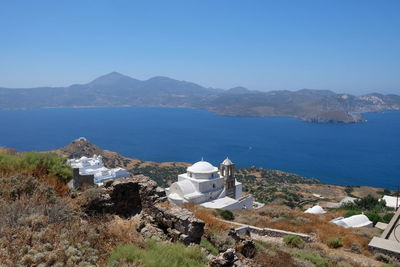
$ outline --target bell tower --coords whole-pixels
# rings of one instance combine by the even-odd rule
[[[220,173],[223,178],[224,178],[225,184],[225,190],[226,196],[236,199],[236,190],[235,186],[234,169],[234,165],[230,159],[226,158],[220,165]]]

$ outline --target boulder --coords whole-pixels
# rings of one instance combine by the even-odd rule
[[[244,240],[236,243],[236,251],[244,256],[244,257],[249,258],[253,258],[256,254],[256,247],[254,241],[250,240]]]
[[[243,266],[242,262],[237,257],[234,249],[229,249],[224,252],[219,254],[219,255],[212,257],[210,261],[209,262],[209,266],[212,267],[236,267]]]
[[[234,228],[231,228],[228,233],[228,235],[234,239],[236,243],[235,244],[236,251],[242,255],[247,258],[252,258],[255,256],[256,252],[256,247],[254,241],[242,237],[238,235],[238,234]]]

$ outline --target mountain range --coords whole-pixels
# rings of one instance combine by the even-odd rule
[[[167,77],[155,77],[142,81],[116,72],[112,72],[85,84],[77,84],[65,87],[9,88],[0,88],[0,109],[22,109],[72,107],[140,106],[163,107],[183,107],[201,109],[227,116],[287,116],[294,117],[311,122],[356,122],[364,120],[360,114],[368,112],[377,112],[387,110],[400,110],[400,96],[392,94],[386,95],[375,93],[358,96],[347,94],[340,94],[327,90],[320,90],[304,89],[296,91],[289,91],[285,90],[264,92],[250,90],[243,87],[237,87],[226,90],[211,88],[207,88],[191,82],[175,80]]]

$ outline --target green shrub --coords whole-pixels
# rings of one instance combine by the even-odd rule
[[[382,218],[382,222],[387,223],[389,223],[393,217],[394,215],[394,213],[386,213]]]
[[[129,263],[138,263],[142,266],[149,267],[176,267],[180,266],[187,267],[202,267],[206,264],[207,260],[200,247],[196,246],[185,247],[182,243],[170,243],[158,242],[154,240],[147,240],[144,248],[140,248],[133,244],[122,244],[113,249],[108,259],[108,264],[111,265],[118,264],[122,259]]]
[[[72,177],[72,170],[70,166],[66,164],[66,159],[54,153],[27,152],[27,153],[16,154],[0,153],[0,170],[6,173],[12,171],[17,171],[23,169],[32,171],[33,174],[37,173],[40,174],[50,174],[56,176],[60,181],[64,182],[68,182]]]
[[[307,260],[313,263],[315,266],[320,267],[327,267],[331,266],[331,264],[329,260],[321,257],[319,254],[310,252],[298,251],[300,252],[296,252],[294,255],[302,259]]]
[[[384,189],[383,191],[383,195],[387,195],[391,196],[392,194],[391,190],[387,189]]]
[[[299,236],[289,235],[285,235],[283,238],[285,244],[290,247],[300,248],[304,248],[305,244],[305,241],[301,238]]]
[[[353,243],[352,245],[351,243],[350,251],[357,254],[361,254],[363,251],[363,250],[362,246],[358,243]]]
[[[385,201],[382,201],[377,198],[375,198],[370,195],[367,195],[369,196],[359,199],[358,199],[353,202],[347,202],[342,205],[341,208],[351,210],[372,211],[376,212],[380,212],[386,210],[387,210],[386,203]]]
[[[209,241],[206,238],[202,237],[201,239],[200,246],[207,250],[209,252],[213,255],[215,256],[219,254],[219,252],[217,248]]]
[[[350,210],[348,211],[344,214],[344,216],[345,218],[350,217],[354,215],[361,214],[362,212],[358,210]]]
[[[327,245],[331,248],[337,248],[342,247],[343,243],[342,242],[342,238],[338,237],[333,237],[331,238],[330,238],[326,241]]]
[[[373,225],[377,225],[375,224],[383,219],[376,213],[374,212],[366,212],[365,214],[369,219],[369,220],[373,222]]]
[[[216,210],[218,214],[218,215],[222,217],[223,219],[228,220],[234,220],[234,214],[229,210],[224,210],[218,209]]]
[[[351,186],[346,186],[345,191],[347,194],[351,194],[354,190],[355,189]]]

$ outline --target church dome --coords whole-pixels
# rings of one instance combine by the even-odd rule
[[[217,172],[218,170],[218,169],[208,162],[204,161],[200,161],[187,168],[188,171],[194,173],[210,173]]]
[[[222,163],[222,164],[227,166],[232,165],[233,165],[232,161],[227,157]]]

